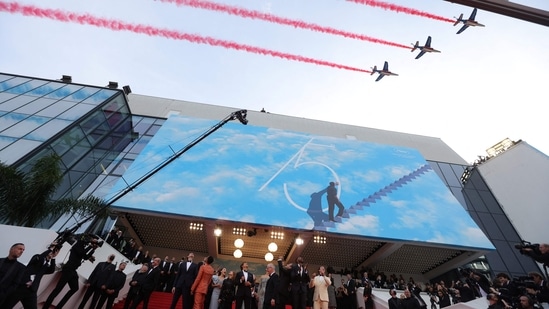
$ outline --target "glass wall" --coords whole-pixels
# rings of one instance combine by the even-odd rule
[[[513,246],[521,241],[519,236],[512,224],[503,211],[497,200],[493,195],[475,167],[430,161],[431,166],[443,180],[473,219],[495,246],[496,250],[489,253],[484,257],[479,259],[479,263],[472,262],[469,266],[474,267],[482,265],[481,271],[493,278],[495,274],[502,272],[514,277],[523,276],[532,271],[539,271],[537,264],[530,258],[522,255]],[[467,177],[462,182],[462,176],[467,170]]]
[[[71,197],[78,198],[90,185],[132,140],[132,119],[125,95],[121,90],[72,84],[56,81],[37,79],[26,77],[0,74],[0,161],[25,171],[29,170],[37,159],[54,151],[61,157],[61,167],[65,177],[53,198]]]

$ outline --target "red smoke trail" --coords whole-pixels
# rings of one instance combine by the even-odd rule
[[[302,21],[281,17],[270,14],[257,11],[213,2],[206,0],[159,0],[165,2],[175,3],[178,5],[183,5],[203,9],[221,12],[246,18],[256,19],[284,25],[292,26],[298,28],[306,29],[318,32],[341,36],[348,38],[371,42],[381,44],[408,49],[412,49],[409,46],[375,38],[364,35],[349,32]]]
[[[51,19],[64,22],[73,22],[81,24],[86,24],[98,27],[110,29],[116,31],[130,31],[136,33],[152,36],[157,36],[177,40],[182,40],[200,44],[207,44],[213,46],[220,46],[229,49],[233,49],[263,55],[268,55],[284,59],[308,63],[346,70],[368,73],[372,72],[362,69],[311,58],[303,56],[290,54],[253,46],[241,44],[234,42],[196,35],[184,33],[173,30],[162,29],[147,25],[139,24],[131,24],[116,20],[95,17],[89,14],[80,14],[52,9],[44,9],[28,5],[24,5],[14,2],[6,2],[0,1],[0,11],[12,13],[19,13],[26,16],[32,16]]]
[[[402,12],[407,14],[419,16],[446,22],[452,23],[456,20],[447,18],[433,14],[425,12],[419,10],[398,5],[385,2],[378,1],[372,0],[346,0],[348,1],[366,5],[374,7],[377,7],[392,11],[398,12],[398,13]]]

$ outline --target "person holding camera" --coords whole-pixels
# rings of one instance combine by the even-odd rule
[[[37,292],[43,275],[55,273],[55,258],[61,248],[54,242],[49,246],[47,250],[40,254],[35,254],[28,263],[25,269],[23,277],[24,281],[18,285],[13,297],[2,306],[2,308],[12,308],[20,301],[25,309],[37,309]]]
[[[76,242],[70,250],[70,254],[67,263],[64,264],[61,271],[61,276],[54,290],[51,292],[43,306],[43,309],[49,309],[54,300],[62,290],[66,284],[69,284],[70,289],[56,306],[56,309],[61,309],[66,303],[79,289],[78,280],[78,274],[76,270],[81,266],[82,262],[88,260],[93,263],[96,259],[93,255],[95,251],[98,247],[102,246],[103,242],[95,235],[90,236],[86,235]]]
[[[313,297],[313,309],[328,309],[329,299],[328,290],[328,286],[332,285],[329,277],[325,273],[325,266],[320,266],[318,271],[318,275],[316,276],[310,281],[309,286],[310,288],[314,288]]]

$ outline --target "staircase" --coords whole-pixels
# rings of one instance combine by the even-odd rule
[[[171,304],[173,294],[164,292],[153,292],[150,298],[148,308],[151,309],[162,309],[169,308]],[[113,305],[113,309],[123,309],[125,299]],[[182,300],[180,299],[175,309],[182,309]],[[136,309],[140,309],[144,308],[142,302]]]

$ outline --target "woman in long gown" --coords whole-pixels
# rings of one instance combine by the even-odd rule
[[[219,303],[218,299],[219,299],[221,288],[226,276],[226,268],[220,268],[217,273],[212,276],[212,280],[211,284],[213,289],[212,290],[211,298],[210,302],[209,309],[218,309]]]
[[[264,298],[266,285],[270,277],[269,276],[267,272],[258,279],[260,280],[257,293],[258,299],[257,298],[258,304],[257,308],[259,309],[263,309]]]

